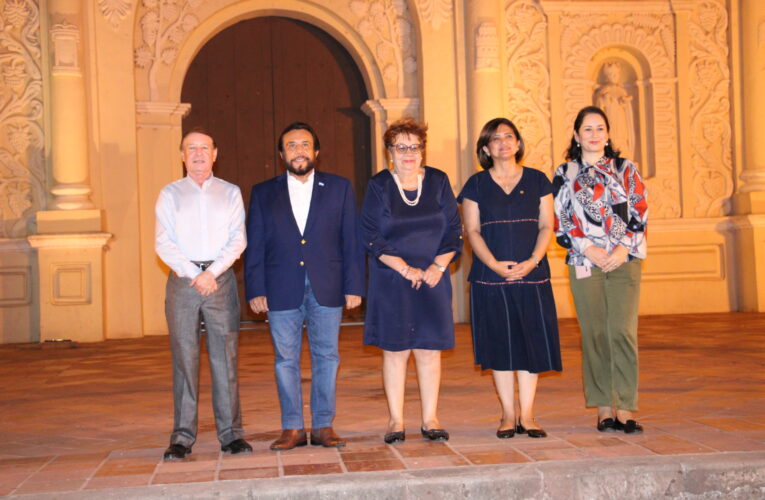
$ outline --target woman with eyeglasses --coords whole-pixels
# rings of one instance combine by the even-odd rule
[[[380,172],[370,180],[362,208],[362,231],[366,248],[370,256],[369,284],[363,344],[381,347],[383,354],[383,382],[389,410],[389,421],[384,441],[389,444],[405,441],[404,400],[408,359],[412,353],[415,359],[421,403],[421,433],[425,439],[436,441],[448,440],[449,436],[436,417],[441,374],[441,350],[454,348],[454,328],[451,304],[452,291],[448,267],[459,254],[462,246],[461,223],[457,206],[448,177],[443,171],[423,165],[427,126],[407,116],[391,124],[384,135],[384,143],[391,168]]]
[[[624,158],[609,140],[609,120],[599,107],[590,106],[579,110],[573,125],[573,134],[566,156],[567,162],[559,166],[554,177],[556,228],[557,241],[567,252],[570,284],[582,337],[582,367],[586,406],[598,407],[597,430],[602,431],[642,432],[643,428],[632,416],[637,408],[638,370],[637,328],[642,259],[646,257],[646,228],[648,212],[646,188],[635,164]]]
[[[547,437],[546,433],[535,421],[533,409],[539,372],[562,370],[556,314],[546,253],[553,231],[553,208],[552,185],[543,172],[520,165],[524,152],[524,142],[516,126],[506,118],[495,118],[484,125],[477,142],[476,152],[483,171],[475,174],[467,181],[458,199],[462,203],[465,228],[475,258],[468,279],[471,283],[470,300],[475,362],[483,369],[490,369],[502,408],[502,416],[495,436],[501,439],[511,438],[517,433],[534,438]],[[518,379],[518,403],[520,414],[516,414],[514,378]]]

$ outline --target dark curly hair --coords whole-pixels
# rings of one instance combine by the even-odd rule
[[[499,117],[491,120],[484,125],[480,133],[476,146],[476,151],[479,163],[483,169],[488,169],[492,167],[494,163],[490,155],[482,149],[489,144],[492,136],[501,124],[505,124],[511,128],[519,143],[518,149],[515,155],[516,162],[520,162],[524,155],[525,151],[525,144],[516,126],[508,118]]]

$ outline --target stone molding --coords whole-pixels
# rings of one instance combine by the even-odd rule
[[[500,46],[498,30],[496,23],[486,21],[479,24],[475,30],[475,62],[474,69],[477,71],[499,72],[500,68],[499,53]]]
[[[30,235],[27,238],[31,247],[38,249],[68,249],[105,248],[108,242],[112,237],[112,233],[99,232],[95,233],[52,234],[40,235]]]
[[[81,76],[82,74],[79,64],[79,41],[80,39],[79,28],[75,25],[65,21],[61,23],[53,25],[49,30],[51,41],[53,45],[53,49],[54,63],[51,71],[53,75],[68,75]]]

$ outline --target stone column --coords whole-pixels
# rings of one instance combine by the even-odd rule
[[[765,2],[748,0],[734,3],[740,10],[740,67],[742,72],[743,150],[743,161],[737,193],[734,197],[734,209],[738,215],[732,219],[736,234],[736,246],[735,261],[738,272],[737,276],[739,307],[742,311],[765,312],[765,142],[762,137],[765,126],[765,65]],[[736,20],[735,11],[732,16]]]
[[[488,120],[505,114],[505,99],[503,93],[503,83],[501,67],[501,46],[500,41],[502,30],[500,23],[503,18],[502,8],[496,0],[477,0],[466,3],[466,15],[465,20],[467,35],[468,56],[466,61],[468,68],[468,149],[472,151],[482,127]],[[471,157],[474,166],[478,166],[474,153]]]
[[[183,177],[183,166],[180,154],[180,143],[182,135],[182,119],[190,110],[190,104],[171,102],[140,101],[136,103],[137,123],[138,164],[140,220],[141,299],[142,303],[142,327],[144,335],[155,335],[168,333],[164,310],[164,291],[169,270],[157,256],[154,249],[155,237],[155,205],[159,192],[167,184]]]
[[[111,235],[102,231],[101,213],[94,206],[90,198],[87,112],[89,105],[81,62],[83,53],[81,43],[85,17],[81,11],[83,4],[78,0],[50,0],[48,6],[51,59],[50,76],[50,100],[46,103],[50,113],[52,209],[36,212],[37,234],[28,237],[29,244],[37,250],[39,274],[40,341],[60,339],[88,342],[104,340],[103,273],[103,250]]]
[[[61,3],[71,7],[70,2],[60,2],[52,1],[50,37],[53,60],[53,65],[50,72],[50,110],[52,138],[51,143],[52,171],[54,184],[51,190],[53,197],[53,206],[58,209],[85,209],[92,208],[93,204],[90,199],[91,188],[88,182],[89,176],[89,167],[87,145],[87,106],[84,77],[80,65],[80,30],[77,25],[69,22],[66,18],[72,18],[79,21],[79,13],[66,9],[68,15],[62,19],[55,8]]]

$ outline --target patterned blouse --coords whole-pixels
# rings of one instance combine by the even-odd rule
[[[648,212],[646,188],[636,166],[629,160],[621,158],[614,160],[604,156],[593,165],[584,162],[570,161],[559,166],[553,179],[555,219],[555,232],[558,243],[568,250],[566,264],[593,266],[592,262],[584,256],[584,251],[592,244],[611,252],[619,243],[629,249],[628,260],[646,257],[646,229]]]

